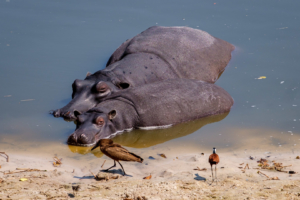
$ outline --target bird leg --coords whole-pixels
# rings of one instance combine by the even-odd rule
[[[105,170],[102,171],[107,171],[112,168],[115,167],[116,167],[116,161],[114,159],[114,165],[111,167]]]
[[[217,176],[217,172],[216,165],[215,166],[215,174],[216,182],[218,182]]]
[[[214,179],[213,176],[213,169],[211,164],[211,166],[212,178],[212,183]]]
[[[123,176],[126,175],[127,175],[123,167],[119,161],[117,161],[121,167],[124,173]]]

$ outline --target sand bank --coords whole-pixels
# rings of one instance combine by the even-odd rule
[[[181,154],[166,152],[167,158],[160,157],[154,149],[149,151],[141,151],[140,154],[144,159],[143,163],[123,163],[126,173],[132,176],[121,176],[121,169],[119,165],[109,174],[120,174],[120,178],[98,181],[96,181],[90,171],[96,174],[100,170],[110,167],[114,162],[106,156],[98,156],[101,158],[86,160],[81,160],[71,159],[67,157],[62,160],[63,164],[59,167],[54,167],[52,157],[39,157],[28,154],[10,154],[8,163],[4,157],[0,158],[1,171],[0,176],[0,199],[66,199],[70,198],[83,199],[204,199],[300,199],[300,174],[290,174],[273,170],[263,169],[259,169],[257,161],[261,158],[267,159],[271,167],[273,161],[283,163],[284,166],[290,166],[283,169],[285,171],[291,171],[300,172],[300,160],[296,158],[297,154],[290,152],[268,152],[250,151],[229,152],[225,153],[217,152],[221,160],[218,166],[217,174],[218,178],[218,183],[211,181],[211,173],[210,166],[208,162],[209,150],[195,154]],[[16,168],[26,168],[44,170],[48,171],[23,172],[19,173],[7,174],[10,171],[17,172]],[[81,188],[74,197],[72,185],[80,185]],[[270,180],[264,175],[256,173],[259,171],[271,178],[278,177],[279,180]],[[205,171],[201,171],[193,170],[198,167],[208,169]],[[149,180],[142,179],[151,174],[152,178]],[[250,169],[243,170],[247,163]],[[26,181],[20,181],[21,178],[26,178]],[[106,159],[103,168],[100,167]],[[150,155],[155,159],[148,159]],[[251,155],[254,159],[249,158]]]

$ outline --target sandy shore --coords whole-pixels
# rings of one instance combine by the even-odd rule
[[[267,159],[270,167],[274,161],[288,167],[282,170],[300,172],[300,160],[296,159],[297,153],[285,152],[275,152],[243,151],[222,153],[218,151],[221,161],[217,167],[218,183],[211,181],[211,172],[208,158],[210,154],[209,150],[196,154],[181,154],[166,152],[167,158],[160,157],[155,150],[138,152],[144,159],[143,164],[123,162],[126,173],[132,176],[121,176],[121,169],[119,165],[106,175],[106,180],[96,181],[91,172],[96,174],[101,170],[113,166],[113,161],[99,152],[100,158],[95,159],[79,160],[68,158],[63,158],[61,167],[54,167],[52,157],[38,157],[28,154],[9,154],[9,163],[4,157],[0,157],[0,199],[94,199],[190,199],[300,199],[300,174],[290,174],[267,169],[259,169],[257,161],[261,158]],[[15,168],[47,170],[47,171],[21,172]],[[74,196],[72,186],[80,185],[80,189]],[[198,167],[208,169],[204,171],[193,170]],[[151,174],[152,178],[147,180],[142,179]],[[277,176],[279,180],[269,180],[265,175],[271,179]],[[119,179],[111,179],[115,175],[119,175]],[[250,169],[243,170],[248,163]],[[257,174],[258,170],[266,175]],[[102,169],[101,166],[106,159],[106,161]],[[25,181],[19,180],[26,177]],[[149,156],[155,158],[150,160]],[[18,172],[10,174],[8,172]],[[254,157],[251,161],[250,156]]]

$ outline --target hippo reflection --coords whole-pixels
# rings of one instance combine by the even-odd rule
[[[133,131],[118,135],[112,139],[113,141],[123,146],[137,148],[146,148],[160,144],[177,138],[186,136],[202,128],[203,126],[223,120],[227,116],[229,112],[226,113],[202,118],[196,120],[184,123],[178,124],[166,129],[145,130],[137,129],[133,130]],[[80,154],[84,154],[93,153],[96,157],[100,157],[104,154],[100,151],[91,151],[92,146],[90,147],[76,146],[68,145],[71,152]]]
[[[76,119],[76,115],[83,113],[94,107],[106,97],[118,91],[132,87],[139,86],[162,80],[183,78],[200,80],[212,83],[216,81],[225,68],[231,58],[231,53],[234,49],[234,46],[220,39],[214,37],[203,31],[186,27],[163,27],[155,26],[148,29],[123,43],[112,55],[107,63],[106,68],[86,77],[85,80],[75,80],[72,86],[73,90],[72,99],[66,106],[53,112],[54,117],[63,117],[70,120]]]
[[[78,116],[77,121],[77,126],[75,132],[68,137],[68,144],[83,146],[89,146],[95,144],[99,139],[106,138],[111,138],[120,133],[134,128],[149,129],[168,127],[176,124],[193,120],[203,117],[228,112],[233,104],[233,100],[229,94],[223,89],[216,85],[200,81],[185,79],[178,79],[180,80],[171,79],[141,86],[118,92],[108,97],[94,108],[83,114]]]
[[[121,134],[113,138],[114,142],[115,142],[127,147],[142,148],[146,148],[157,145],[157,144],[161,144],[166,142],[177,138],[186,136],[200,129],[205,125],[210,124],[221,121],[227,116],[229,112],[225,112],[227,113],[216,115],[210,116],[202,118],[192,121],[175,125],[169,128],[165,129],[145,130],[137,129],[131,132]]]

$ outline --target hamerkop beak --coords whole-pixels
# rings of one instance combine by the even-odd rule
[[[91,151],[95,149],[99,146],[100,146],[100,139],[91,150]]]

